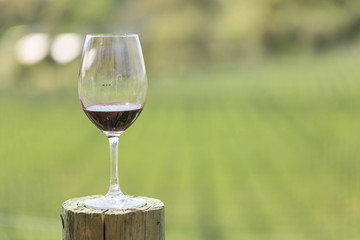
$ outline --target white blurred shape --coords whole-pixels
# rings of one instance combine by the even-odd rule
[[[48,53],[49,49],[50,41],[50,39],[48,35],[43,33],[33,33],[27,35],[23,37],[16,43],[15,48],[15,52],[17,60],[21,63],[27,65],[31,65],[36,63],[44,59]]]
[[[64,34],[60,34],[56,36],[53,42],[51,49],[51,55],[54,60],[58,63],[63,64],[70,62],[80,55],[81,50],[82,46],[82,37],[78,34],[71,33],[68,33]]]
[[[85,68],[88,69],[90,68],[94,61],[96,56],[96,50],[97,49],[93,48],[88,52],[88,56],[84,58],[86,59]]]

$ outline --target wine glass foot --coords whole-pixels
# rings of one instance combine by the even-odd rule
[[[89,208],[104,209],[131,209],[143,206],[146,204],[146,200],[137,198],[130,196],[126,196],[125,194],[125,196],[113,198],[113,197],[102,196],[102,197],[94,199],[89,199],[85,201],[84,200],[84,205]]]

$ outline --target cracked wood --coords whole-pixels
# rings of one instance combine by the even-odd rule
[[[99,196],[87,196],[85,197],[69,199],[62,204],[63,210],[61,215],[63,227],[63,240],[165,240],[164,204],[160,200],[144,197],[138,197],[146,200],[147,204],[146,205],[135,209],[117,210],[103,210],[84,207],[83,201],[97,197]]]

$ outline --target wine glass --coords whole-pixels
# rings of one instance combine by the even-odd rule
[[[100,209],[124,209],[140,207],[146,204],[145,200],[125,195],[120,191],[118,176],[118,143],[120,135],[129,127],[133,124],[143,109],[147,95],[147,80],[144,62],[141,48],[139,38],[137,34],[88,34],[85,40],[79,74],[78,90],[80,102],[85,113],[90,120],[96,126],[107,136],[110,146],[110,185],[108,193],[104,196],[95,199],[91,199],[84,202],[85,206]]]

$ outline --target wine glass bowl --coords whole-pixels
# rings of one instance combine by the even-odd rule
[[[139,207],[145,204],[144,200],[124,195],[120,189],[118,179],[118,141],[121,134],[129,127],[133,124],[140,114],[144,106],[147,95],[147,80],[144,62],[138,35],[134,34],[88,34],[85,40],[79,74],[79,79],[78,90],[80,102],[85,113],[94,125],[97,127],[108,137],[110,145],[110,187],[108,193],[104,196],[100,198],[85,201],[85,206],[90,207],[104,209],[122,209]]]

